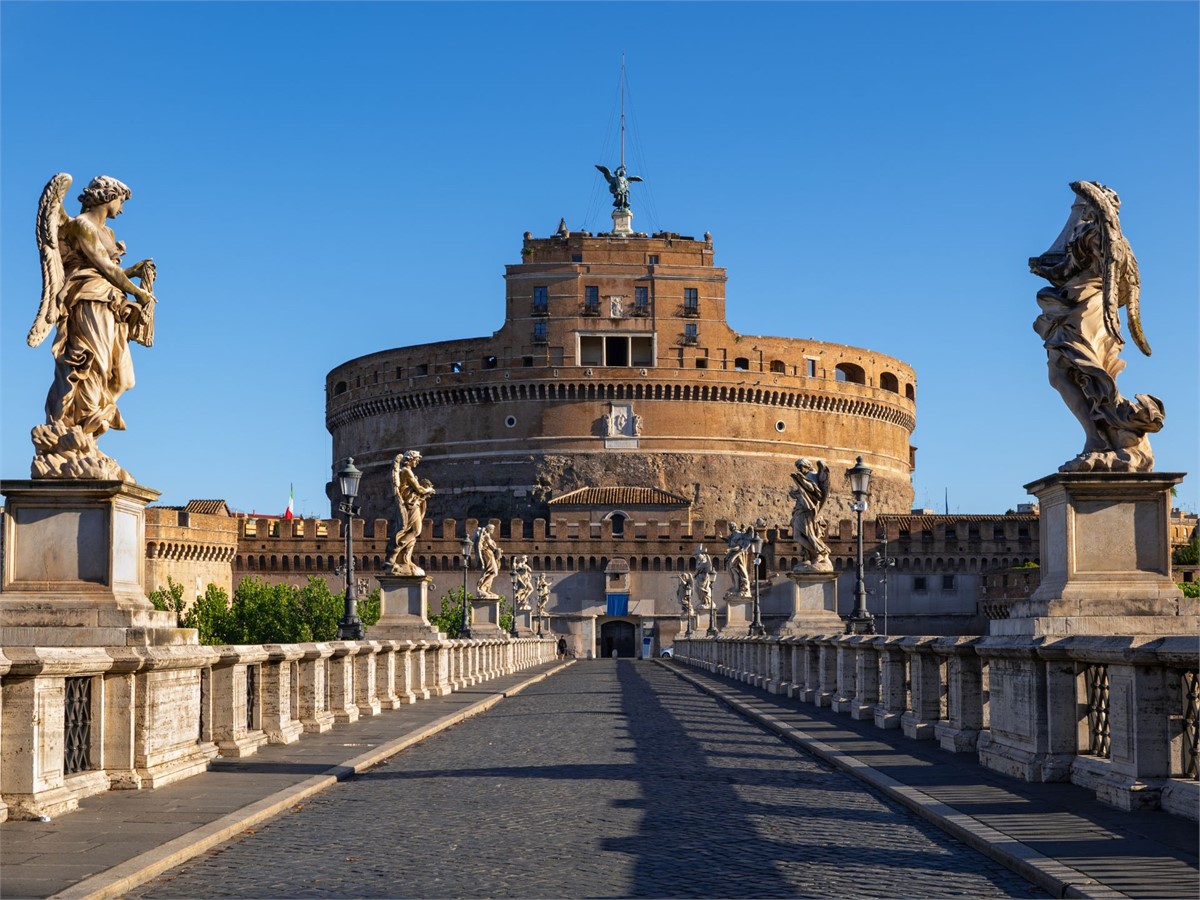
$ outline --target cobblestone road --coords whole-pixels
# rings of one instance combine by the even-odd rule
[[[317,797],[257,830],[142,887],[136,897],[960,897],[1047,896],[1011,872],[763,730],[650,661],[583,661],[476,717]]]

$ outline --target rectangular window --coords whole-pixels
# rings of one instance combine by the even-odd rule
[[[423,377],[428,375],[428,364],[419,364],[413,368],[412,373],[414,377]]]
[[[588,306],[594,306],[598,308],[599,304],[599,290],[598,286],[585,286],[585,304]]]
[[[927,590],[927,578],[924,576],[913,576],[913,590],[919,592],[923,592]]]
[[[532,337],[534,343],[546,343],[548,339],[548,325],[544,322],[538,322],[534,324]]]
[[[817,360],[809,358],[805,360],[806,366],[805,370],[808,377],[817,377]]]
[[[630,342],[630,365],[637,367],[650,367],[655,364],[654,355],[654,345],[652,337],[647,336],[643,337],[631,337]]]
[[[698,340],[698,326],[693,323],[687,323],[684,327],[684,339],[686,343],[695,344]]]
[[[953,591],[955,588],[955,576],[951,574],[942,576],[942,591]]]
[[[648,255],[648,264],[653,266],[659,264],[659,255]]]
[[[604,366],[604,337],[592,335],[580,335],[579,340],[579,365],[584,366]]]
[[[535,315],[548,313],[548,288],[543,286],[534,287],[533,304],[533,312]]]
[[[635,301],[634,308],[635,314],[644,314],[648,313],[649,307],[649,295],[647,287],[635,287]]]
[[[684,311],[685,315],[694,315],[698,314],[698,289],[692,288],[684,288]]]
[[[572,263],[582,263],[583,259],[582,254],[573,254],[571,259]]]

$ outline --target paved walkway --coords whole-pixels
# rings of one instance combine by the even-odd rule
[[[673,664],[607,660],[577,663],[446,732],[427,734],[519,690],[531,672],[393,712],[240,761],[225,761],[205,775],[155,791],[111,793],[85,801],[81,810],[50,824],[10,822],[0,826],[0,896],[21,896],[268,897],[355,896],[476,897],[705,896],[1037,897],[1050,895],[1166,897],[1198,895],[1196,824],[1160,813],[1127,814],[1101,807],[1087,792],[1069,785],[1027,785],[987,773],[964,757],[888,733],[893,748],[872,728]],[[783,733],[784,741],[728,709],[728,703]],[[794,748],[807,740],[833,764]],[[147,879],[186,859],[193,860],[147,883]]]

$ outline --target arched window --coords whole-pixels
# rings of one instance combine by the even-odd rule
[[[781,360],[773,360],[770,364],[770,371],[773,373],[786,374],[786,364]]]
[[[625,523],[628,517],[624,512],[613,512],[607,516],[608,520],[612,523],[612,535],[615,537],[624,537]]]
[[[860,384],[866,384],[865,371],[859,366],[852,363],[839,363],[836,367],[836,380],[839,381]]]
[[[899,383],[897,378],[894,374],[885,371],[880,374],[879,381],[880,388],[895,393],[899,394]]]
[[[910,383],[906,383],[905,390],[905,397],[910,400],[915,400],[915,390],[914,386]]]
[[[737,357],[734,361],[734,370],[749,370],[750,366],[749,359],[744,357]]]

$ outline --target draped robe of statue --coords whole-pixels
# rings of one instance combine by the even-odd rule
[[[416,451],[409,451],[395,457],[393,468],[393,487],[397,503],[398,521],[393,545],[384,566],[391,575],[422,576],[426,573],[412,561],[415,545],[421,534],[427,509],[427,498],[436,492],[428,480],[418,480],[414,470],[421,457]]]
[[[1153,457],[1147,434],[1161,430],[1164,418],[1163,403],[1152,395],[1138,393],[1132,401],[1121,395],[1115,381],[1126,365],[1119,355],[1124,343],[1119,330],[1118,308],[1125,306],[1130,330],[1137,346],[1147,355],[1151,353],[1141,329],[1139,306],[1139,277],[1136,262],[1118,223],[1119,198],[1112,190],[1089,181],[1070,184],[1078,197],[1061,235],[1046,253],[1030,260],[1030,270],[1052,282],[1036,294],[1041,313],[1034,323],[1034,330],[1043,340],[1048,360],[1049,378],[1085,431],[1085,446],[1077,456],[1060,467],[1060,471],[1152,471]]]

